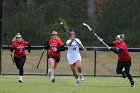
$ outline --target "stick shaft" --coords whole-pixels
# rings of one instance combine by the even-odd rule
[[[74,39],[78,44],[78,46],[79,44],[81,48],[85,50],[87,49],[75,39]],[[66,32],[70,37],[70,33],[66,30],[62,24],[61,25],[61,26],[64,32]]]
[[[109,47],[104,41],[101,41],[108,49]],[[100,38],[93,30],[94,35],[99,39]]]
[[[93,31],[95,30],[92,30],[90,26],[88,24],[84,23],[82,24],[87,27],[90,31],[92,31],[95,36],[99,39],[100,37]],[[109,46],[102,40],[101,42],[109,49]]]
[[[37,69],[39,67],[42,57],[44,53],[44,48],[43,50],[38,63],[37,65]]]
[[[81,47],[82,48],[85,50],[87,49],[75,39],[74,39]]]

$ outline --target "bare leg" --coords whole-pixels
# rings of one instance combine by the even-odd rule
[[[77,60],[75,63],[77,69],[79,73],[82,73],[81,64],[80,60]]]
[[[76,69],[75,64],[70,64],[70,67],[72,71],[75,78],[78,79],[78,74],[76,73]]]
[[[53,58],[49,58],[48,60],[50,63],[50,71],[53,84],[55,81],[54,75],[54,71],[57,65],[57,64]]]
[[[79,79],[83,81],[84,80],[84,76],[82,75],[81,62],[80,60],[77,60],[75,64],[79,74]]]

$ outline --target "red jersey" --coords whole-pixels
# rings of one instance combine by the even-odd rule
[[[131,57],[128,51],[128,50],[127,46],[123,40],[121,43],[118,43],[115,41],[112,43],[118,48],[124,49],[118,54],[118,60],[122,61],[126,61],[125,62],[131,59]]]
[[[20,43],[15,41],[12,45],[12,48],[15,50],[14,55],[15,57],[19,58],[25,56],[25,49],[26,51],[25,47],[26,45],[27,47],[28,43],[29,42],[23,41]]]
[[[60,58],[61,55],[59,51],[53,51],[53,49],[54,47],[58,49],[59,48],[64,45],[62,41],[60,40],[52,40],[52,38],[49,42],[50,49],[49,54],[51,56],[55,58]]]

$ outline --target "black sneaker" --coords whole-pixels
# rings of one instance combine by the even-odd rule
[[[22,83],[22,80],[19,80],[19,83]]]
[[[134,80],[131,84],[131,87],[135,87],[135,83]]]
[[[52,81],[52,83],[55,83],[55,78],[53,78]]]

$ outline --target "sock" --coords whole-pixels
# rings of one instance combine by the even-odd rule
[[[48,72],[50,72],[50,69],[48,69]]]
[[[80,76],[82,76],[82,73],[79,73]]]
[[[77,80],[78,81],[80,81],[79,77]]]
[[[54,79],[54,75],[51,75],[51,78]]]
[[[20,80],[22,81],[23,80],[23,76],[20,76]]]

